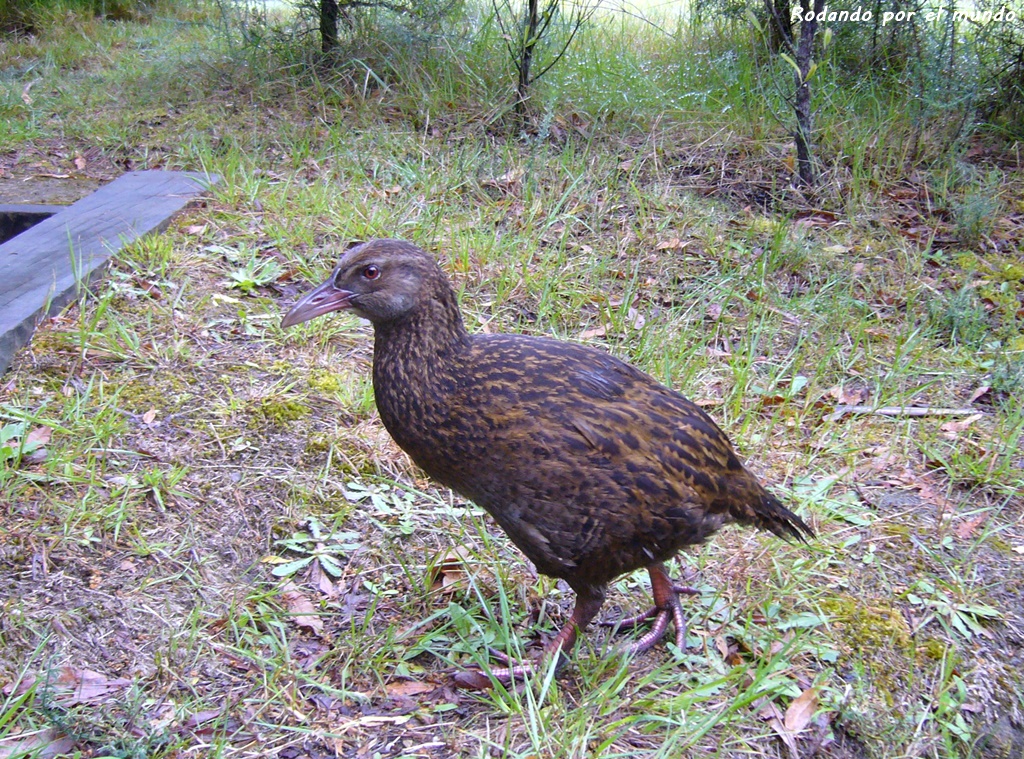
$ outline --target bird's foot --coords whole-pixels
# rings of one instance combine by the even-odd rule
[[[680,594],[695,595],[700,592],[692,587],[673,584],[661,564],[649,567],[655,604],[653,608],[635,616],[608,623],[602,622],[601,625],[614,627],[618,630],[631,629],[653,619],[650,630],[633,643],[622,648],[623,653],[635,654],[646,651],[657,643],[664,635],[671,619],[675,628],[675,644],[681,650],[685,649],[687,625],[680,601]]]

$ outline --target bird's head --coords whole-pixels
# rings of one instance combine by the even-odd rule
[[[286,328],[333,311],[347,309],[377,325],[400,320],[432,296],[431,290],[438,288],[438,279],[444,280],[444,276],[430,256],[412,244],[392,239],[377,239],[358,245],[346,251],[326,281],[300,299],[285,315],[281,325]]]

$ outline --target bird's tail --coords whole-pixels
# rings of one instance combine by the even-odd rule
[[[738,514],[735,510],[732,515],[735,520],[742,524],[749,524],[773,533],[778,537],[788,540],[792,538],[805,542],[807,538],[814,537],[814,532],[802,519],[783,505],[781,501],[762,487],[758,487],[758,492],[747,499]]]

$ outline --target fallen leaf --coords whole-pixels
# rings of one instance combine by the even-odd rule
[[[791,731],[787,730],[782,721],[775,716],[769,720],[769,725],[773,728],[791,752],[791,756],[798,757],[799,755],[795,737]]]
[[[606,334],[606,329],[603,325],[599,327],[593,328],[586,330],[579,334],[578,338],[581,340],[587,340],[599,337],[604,337]]]
[[[84,171],[87,165],[86,159],[79,153],[74,159],[74,164],[76,168],[80,171]]]
[[[323,630],[323,620],[316,614],[316,610],[310,599],[293,583],[289,581],[282,590],[282,600],[286,609],[293,616],[293,621],[297,626],[306,628],[317,634],[321,634]]]
[[[982,385],[977,388],[971,395],[968,400],[968,404],[972,404],[990,391],[990,386],[986,385]]]
[[[34,449],[50,442],[52,435],[52,428],[46,427],[36,427],[31,430],[26,437],[25,442],[25,447]]]
[[[47,728],[27,733],[20,733],[0,739],[0,759],[11,759],[30,756],[39,759],[53,759],[57,757],[69,755],[74,748],[75,742],[72,738],[62,734],[53,728]]]
[[[190,729],[195,729],[204,723],[222,716],[222,709],[209,710],[197,712],[189,716],[183,723],[183,727]]]
[[[22,695],[38,683],[39,687],[50,689],[56,701],[65,706],[80,704],[97,703],[113,692],[126,689],[133,681],[123,678],[109,678],[92,670],[66,666],[60,669],[55,678],[31,676],[22,679],[15,688],[7,685],[2,691],[7,695]]]
[[[639,330],[643,328],[645,324],[645,317],[632,307],[628,309],[627,318],[627,323],[634,329]]]
[[[722,306],[717,303],[710,303],[705,310],[705,318],[712,321],[716,321],[721,317],[722,311]]]
[[[151,425],[154,421],[157,415],[157,411],[155,408],[151,408],[142,415],[142,419],[143,423],[147,425]]]
[[[830,388],[826,394],[835,399],[839,405],[861,405],[867,400],[867,392],[866,388],[858,387],[847,389],[840,385]]]
[[[389,697],[408,697],[432,691],[436,689],[435,685],[428,683],[409,680],[404,680],[391,683],[386,686],[386,692]]]
[[[816,688],[808,688],[792,701],[786,711],[784,719],[784,728],[793,733],[800,733],[810,722],[819,705],[818,692]]]
[[[507,191],[514,188],[525,174],[525,170],[521,168],[511,170],[496,178],[484,180],[481,184],[485,187],[493,187]]]
[[[468,576],[466,567],[471,557],[468,551],[460,546],[448,551],[433,567],[429,577],[431,590],[444,593],[451,593],[465,586],[465,582]]]
[[[946,437],[950,439],[955,439],[959,433],[963,431],[976,421],[984,416],[982,413],[977,413],[960,420],[950,421],[942,424],[940,428]]]
[[[987,522],[987,514],[982,514],[973,518],[959,522],[954,528],[954,532],[959,539],[963,540],[968,540],[973,536],[978,527]]]

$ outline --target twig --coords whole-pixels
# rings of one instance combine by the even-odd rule
[[[919,406],[900,407],[896,406],[882,407],[876,407],[868,405],[837,405],[832,413],[828,415],[825,419],[836,420],[847,414],[868,414],[897,417],[902,416],[916,417],[935,416],[965,416],[980,413],[976,408],[950,408]]]

